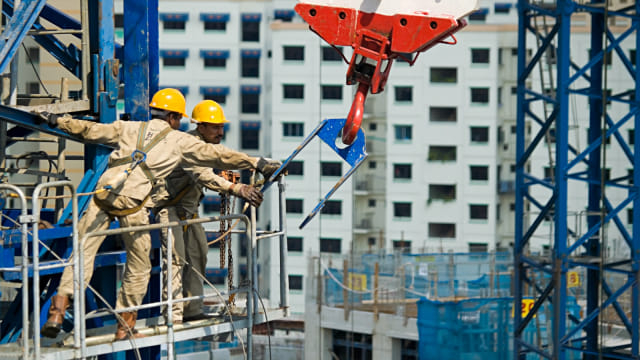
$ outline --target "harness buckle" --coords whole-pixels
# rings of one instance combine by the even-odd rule
[[[133,151],[131,155],[132,161],[134,164],[134,166],[146,161],[147,154],[137,149]]]

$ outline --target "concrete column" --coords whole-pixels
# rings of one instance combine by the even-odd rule
[[[372,335],[372,349],[373,355],[372,360],[391,360],[400,359],[398,351],[394,357],[393,344],[393,338],[389,337],[382,333],[376,332]]]

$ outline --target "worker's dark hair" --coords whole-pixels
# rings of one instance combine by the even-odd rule
[[[167,120],[169,116],[173,116],[178,118],[182,118],[182,114],[179,112],[170,111],[162,109],[152,108],[150,108],[150,112],[152,117],[155,118],[159,118],[165,120]]]

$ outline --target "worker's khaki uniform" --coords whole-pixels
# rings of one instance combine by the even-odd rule
[[[147,200],[152,189],[152,180],[165,179],[178,165],[193,166],[203,166],[227,169],[256,168],[258,159],[230,149],[222,145],[207,144],[192,136],[172,129],[156,146],[148,150],[145,163],[148,170],[147,176],[141,166],[137,166],[123,184],[109,191],[97,193],[79,223],[79,237],[84,253],[84,285],[88,284],[92,274],[95,257],[104,237],[92,237],[82,241],[85,234],[107,228],[111,219],[117,216],[123,226],[148,225],[148,211],[142,204]],[[118,121],[108,124],[73,119],[66,116],[58,119],[58,127],[66,132],[96,143],[110,145],[115,147],[109,158],[109,164],[117,163],[119,159],[130,156],[135,150],[141,128],[141,122]],[[117,297],[116,309],[140,305],[146,292],[151,268],[149,255],[151,243],[149,231],[123,234],[127,257],[121,290]],[[156,135],[170,126],[165,120],[153,119],[148,122],[143,140],[145,145],[153,140]],[[72,267],[65,267],[57,294],[69,296],[73,294]],[[108,168],[98,181],[97,189],[102,189],[109,181],[123,172],[131,164],[122,164]],[[114,215],[115,212],[133,209],[139,206],[139,210],[127,215]]]
[[[197,218],[199,205],[203,196],[203,187],[219,192],[228,192],[233,183],[220,176],[216,175],[211,168],[197,167],[177,168],[164,179],[163,188],[154,192],[154,201],[163,209],[159,211],[159,221],[174,221]],[[172,286],[174,299],[182,297],[200,296],[204,294],[203,279],[206,269],[208,249],[208,245],[204,227],[199,223],[183,227],[173,228],[175,253],[183,250],[186,263],[174,258],[172,266]],[[173,320],[200,314],[202,310],[202,298],[184,303],[176,304],[173,308]],[[196,130],[191,130],[190,134],[204,141],[203,136]],[[166,287],[163,293],[166,294]]]
[[[211,168],[199,167],[176,168],[161,184],[161,188],[154,191],[153,200],[160,209],[158,213],[159,221],[174,221],[190,219],[198,218],[198,209],[203,196],[203,187],[220,192],[228,192],[233,184],[224,178],[215,174]],[[202,284],[207,265],[207,255],[209,248],[204,228],[201,224],[193,224],[188,226],[176,227],[172,229],[174,240],[174,251],[183,254],[180,258],[174,258],[172,265],[172,280],[173,298],[178,299],[183,297],[199,296],[205,294]],[[185,302],[173,305],[173,320],[200,314],[202,310],[202,299]],[[202,136],[196,129],[188,133],[204,141]],[[166,244],[166,239],[163,235],[163,244]],[[166,298],[166,286],[163,293]]]

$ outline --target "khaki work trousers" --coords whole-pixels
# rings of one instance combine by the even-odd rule
[[[201,224],[191,224],[184,233],[186,259],[189,265],[184,267],[183,276],[183,297],[200,296],[204,294],[203,283],[203,278],[205,275],[207,262],[208,246],[205,230]],[[184,313],[185,317],[198,315],[203,311],[202,307],[203,303],[202,299],[190,301],[185,303],[184,308]]]
[[[171,267],[172,277],[170,282],[172,291],[172,296],[173,300],[181,300],[183,291],[183,269],[185,262],[185,249],[183,235],[183,226],[176,226],[171,228],[173,246]],[[162,295],[163,302],[167,300],[168,288],[168,272],[167,263],[168,257],[167,250],[168,228],[163,228],[161,232],[162,260],[162,267],[164,283],[162,285],[163,290]],[[166,223],[180,220],[176,212],[175,207],[168,207],[160,210],[155,218],[158,223]],[[183,317],[183,307],[184,303],[180,301],[172,304],[173,321],[182,321]],[[165,320],[167,317],[166,306],[162,310]]]
[[[126,261],[121,288],[117,298],[116,309],[141,305],[147,290],[151,267],[150,255],[151,243],[151,238],[148,230],[139,232],[129,232],[121,234],[126,250]],[[109,193],[103,200],[98,200],[94,197],[78,224],[80,246],[84,252],[84,285],[87,286],[93,274],[95,257],[101,244],[106,236],[94,236],[83,240],[85,234],[101,230],[107,230],[113,217],[107,212],[114,210],[132,209],[140,205],[140,201],[127,197]],[[121,227],[149,225],[148,211],[144,206],[141,210],[132,214],[118,217]],[[67,266],[63,272],[57,294],[69,296],[73,296],[73,272],[71,267]]]

